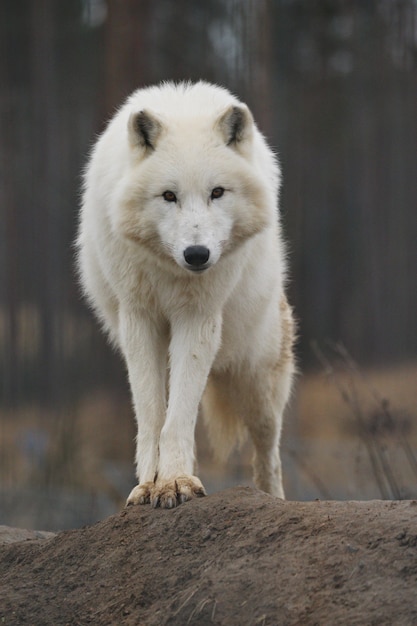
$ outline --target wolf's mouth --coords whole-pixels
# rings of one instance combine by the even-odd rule
[[[195,267],[187,266],[186,269],[193,273],[197,274],[199,273],[203,273],[211,267],[211,265],[205,265],[207,266]]]

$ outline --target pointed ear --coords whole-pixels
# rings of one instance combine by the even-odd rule
[[[161,122],[153,115],[145,110],[139,111],[141,112],[131,114],[128,123],[129,140],[132,147],[141,147],[147,150],[154,150],[159,136],[160,136],[163,126]]]
[[[217,123],[217,124],[227,146],[237,147],[251,138],[253,131],[253,118],[248,108],[244,105],[235,106],[234,105],[230,107],[222,114]]]

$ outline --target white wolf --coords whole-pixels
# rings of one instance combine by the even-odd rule
[[[127,504],[147,503],[168,508],[205,493],[202,482],[194,475],[194,431],[201,399],[213,452],[226,455],[242,433],[249,432],[254,444],[254,480],[259,489],[284,498],[279,447],[283,411],[289,396],[293,371],[293,318],[284,293],[285,262],[277,208],[280,174],[277,162],[255,124],[248,108],[223,88],[200,82],[175,84],[169,83],[135,91],[118,111],[96,143],[86,170],[78,242],[78,264],[84,291],[107,332],[126,359],[138,428],[136,461],[138,484],[128,496]]]

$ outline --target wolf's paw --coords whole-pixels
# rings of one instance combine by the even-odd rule
[[[151,491],[154,486],[154,482],[145,482],[147,483],[140,484],[134,487],[127,499],[126,506],[132,505],[145,504],[150,503],[150,497]]]
[[[151,503],[154,508],[158,507],[165,508],[173,508],[180,504],[185,502],[195,497],[202,497],[206,495],[205,490],[200,480],[194,476],[181,476],[167,481],[159,480],[152,486],[151,493]]]

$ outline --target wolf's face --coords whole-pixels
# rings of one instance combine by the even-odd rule
[[[265,228],[270,219],[264,187],[257,177],[251,161],[253,120],[246,107],[232,107],[215,120],[178,120],[173,124],[159,120],[147,111],[131,116],[129,124],[129,133],[132,155],[131,174],[123,192],[119,225],[124,235],[152,249],[154,253],[177,264],[180,268],[197,274],[204,272],[217,263],[220,258],[248,238]]]

